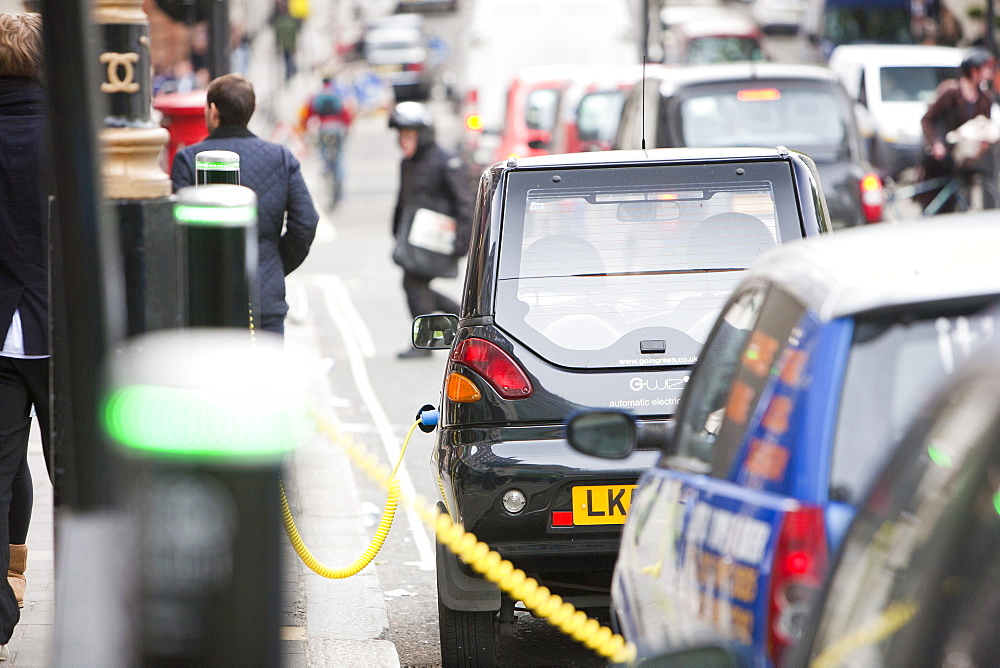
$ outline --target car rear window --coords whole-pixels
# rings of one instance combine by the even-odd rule
[[[749,146],[785,146],[810,154],[842,154],[848,145],[851,110],[832,86],[792,84],[760,80],[747,82],[740,86],[728,85],[708,88],[683,96],[679,103],[679,120],[684,145],[703,147]]]
[[[928,406],[936,391],[953,371],[975,349],[1000,337],[1000,319],[996,312],[979,314],[968,311],[948,315],[916,316],[911,312],[890,315],[878,313],[857,320],[843,386],[835,437],[830,479],[830,498],[858,504],[867,488],[914,417]]]
[[[919,102],[925,104],[929,104],[934,101],[937,87],[943,81],[950,79],[957,79],[958,71],[956,67],[928,66],[894,66],[880,68],[879,74],[882,100],[888,102]]]
[[[554,363],[577,367],[607,367],[693,364],[722,304],[758,254],[801,232],[790,191],[788,164],[777,161],[760,165],[703,166],[699,169],[634,166],[612,169],[535,173],[511,181],[503,225],[495,323]]]

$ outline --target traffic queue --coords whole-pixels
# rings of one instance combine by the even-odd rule
[[[758,666],[804,665],[818,656],[882,666],[924,655],[902,646],[907,622],[924,618],[920,600],[887,595],[866,606],[836,597],[863,596],[855,581],[829,593],[824,585],[842,550],[864,551],[874,570],[893,557],[863,544],[882,535],[851,525],[875,483],[886,466],[904,467],[893,454],[928,407],[950,405],[935,393],[996,341],[998,285],[989,252],[997,229],[989,217],[900,221],[899,203],[886,207],[899,184],[917,181],[922,117],[937,93],[964,72],[967,52],[949,47],[851,46],[834,49],[829,65],[767,62],[766,52],[716,49],[719,62],[697,65],[697,59],[643,65],[534,65],[512,73],[502,123],[490,129],[474,95],[464,100],[463,157],[483,171],[478,183],[479,227],[473,240],[461,313],[415,320],[414,346],[451,350],[441,384],[440,416],[432,472],[441,491],[440,508],[553,593],[617,630],[645,661],[695,656],[693,665]],[[438,551],[440,649],[447,665],[493,665],[499,643],[513,635],[518,611],[537,611],[486,580],[445,550]],[[864,614],[893,621],[879,636],[864,636]],[[836,615],[855,604],[855,628]],[[821,629],[814,647],[798,642]],[[638,174],[663,172],[647,184]]]

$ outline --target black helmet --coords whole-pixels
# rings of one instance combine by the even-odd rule
[[[406,101],[397,104],[391,113],[389,119],[389,128],[405,129],[430,130],[434,125],[433,118],[425,105],[418,102],[410,101]]]
[[[981,68],[988,63],[995,60],[993,56],[988,51],[979,48],[975,48],[968,52],[961,62],[960,67],[961,73],[966,76],[970,74],[972,70]]]

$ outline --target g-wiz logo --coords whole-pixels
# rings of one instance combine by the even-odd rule
[[[683,390],[690,376],[684,376],[680,378],[668,378],[646,379],[635,377],[629,381],[629,386],[632,391],[654,391],[677,390]]]

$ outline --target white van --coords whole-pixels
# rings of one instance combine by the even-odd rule
[[[476,176],[492,162],[498,146],[504,120],[508,89],[516,73],[528,66],[563,64],[602,64],[619,65],[641,63],[641,48],[638,3],[633,0],[477,0],[471,7],[455,60],[458,64],[457,81],[465,126],[460,150]]]
[[[875,167],[892,176],[919,163],[922,153],[922,133],[920,121],[928,106],[934,100],[937,87],[944,80],[957,78],[964,51],[951,47],[919,45],[853,44],[837,46],[833,51],[828,64],[858,106],[859,121],[865,135],[870,160]]]

